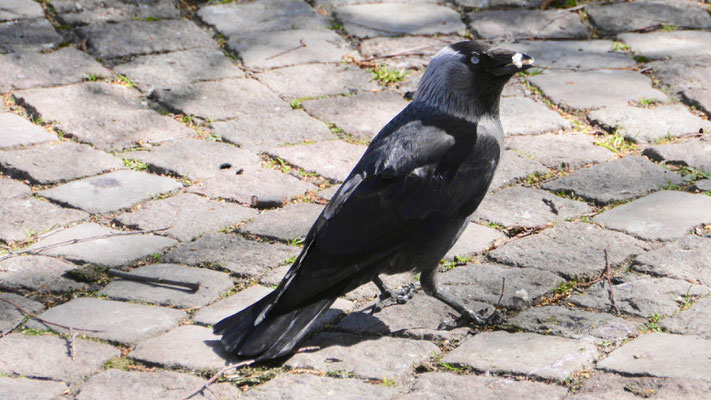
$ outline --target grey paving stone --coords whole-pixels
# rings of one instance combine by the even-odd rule
[[[646,396],[651,396],[660,400],[686,399],[691,400],[704,400],[711,388],[711,383],[696,379],[682,378],[662,378],[635,376],[627,377],[612,373],[598,373],[593,374],[582,386],[579,392],[568,399],[573,400],[600,400],[613,398],[617,400],[637,400]]]
[[[357,53],[351,49],[348,43],[332,30],[291,29],[271,32],[261,32],[244,35],[233,36],[227,43],[228,47],[239,54],[241,59],[245,66],[255,69],[267,69],[292,65],[322,62],[341,62],[344,56],[355,57]]]
[[[148,108],[140,97],[138,91],[119,85],[114,85],[101,82],[87,82],[82,84],[46,89],[29,89],[12,93],[18,102],[34,110],[46,121],[56,121],[55,127],[64,132],[67,136],[74,137],[83,142],[90,143],[103,150],[110,149],[121,149],[132,146],[139,142],[150,143],[196,136],[195,132],[167,116],[163,116]]]
[[[235,78],[244,77],[244,72],[234,65],[232,60],[220,50],[212,48],[198,48],[190,50],[143,56],[135,58],[131,62],[114,67],[115,71],[128,77],[143,93],[150,93],[157,88],[173,88],[182,86],[188,83],[229,78]]]
[[[64,225],[79,221],[89,217],[84,211],[63,208],[55,205],[47,201],[40,200],[33,197],[27,197],[25,198],[17,198],[0,203],[0,239],[6,242],[17,241],[23,241],[37,234],[46,232],[55,227]]]
[[[294,146],[281,147],[268,150],[268,154],[281,158],[290,163],[307,171],[314,172],[328,179],[339,181],[344,181],[352,169],[356,164],[366,149],[366,146],[353,144],[338,140],[332,141],[325,141],[309,144]]]
[[[322,13],[324,12],[331,13],[335,7],[341,6],[362,4],[381,3],[402,3],[414,5],[425,4],[436,4],[437,2],[433,0],[384,0],[386,1],[380,0],[315,0],[313,5],[318,11]]]
[[[261,0],[252,2],[242,3],[235,2],[226,4],[203,6],[197,13],[201,20],[212,26],[227,37],[264,32],[281,31],[287,29],[301,29],[324,30],[328,22],[306,3],[300,1],[280,0]]]
[[[182,244],[165,254],[161,260],[165,262],[177,263],[189,265],[217,265],[243,277],[257,278],[272,269],[277,267],[291,257],[298,255],[301,249],[297,247],[280,244],[273,244],[244,239],[243,237],[233,234],[217,233],[208,233],[195,241]]]
[[[669,185],[677,185],[682,183],[683,179],[678,175],[639,156],[629,156],[603,163],[585,169],[581,169],[543,185],[544,189],[556,192],[561,192],[579,197],[603,205],[614,203],[642,196]]]
[[[31,18],[40,18],[44,16],[44,12],[39,4],[34,2],[29,2],[22,0],[5,0],[1,6],[0,4],[0,21]]]
[[[708,297],[699,299],[688,309],[680,312],[668,318],[663,319],[660,323],[661,327],[670,333],[696,335],[703,338],[711,340],[711,298]]]
[[[323,121],[331,123],[342,129],[349,135],[371,139],[394,117],[409,104],[400,94],[393,92],[367,92],[345,97],[337,97],[305,101],[301,104],[308,113]]]
[[[131,358],[163,366],[167,368],[186,368],[192,370],[217,370],[225,366],[227,362],[220,341],[220,336],[213,334],[211,329],[193,325],[184,325],[159,336],[139,342],[134,350],[129,354]]]
[[[400,380],[413,371],[416,363],[424,361],[436,354],[440,353],[440,349],[431,342],[387,337],[369,338],[362,338],[348,334],[325,332],[304,343],[304,346],[320,346],[320,350],[309,353],[299,353],[290,358],[285,365],[291,368],[304,368],[327,372],[345,371],[351,372],[358,377],[381,380],[386,379]]]
[[[186,50],[200,47],[217,48],[217,43],[205,32],[192,22],[183,20],[133,21],[93,24],[78,28],[77,32],[81,39],[86,39],[89,51],[96,56],[106,59],[182,50]]]
[[[229,144],[196,139],[184,139],[168,142],[151,148],[147,151],[136,151],[124,153],[123,158],[140,160],[148,164],[151,171],[160,174],[172,174],[193,179],[202,179],[214,176],[221,170],[230,169],[234,172],[249,165],[259,163],[260,159],[253,153]]]
[[[535,135],[548,132],[571,129],[573,125],[556,112],[550,109],[543,104],[525,97],[502,97],[500,106],[501,110],[501,122],[506,135]]]
[[[602,223],[609,229],[618,230],[648,240],[670,240],[686,236],[692,228],[703,223],[711,223],[711,197],[700,194],[692,194],[678,191],[664,190],[644,197],[602,213],[593,218],[594,222]]]
[[[648,252],[638,255],[630,268],[634,270],[656,276],[661,276],[684,280],[690,282],[698,282],[702,284],[711,286],[711,239],[690,235],[683,238]]]
[[[680,302],[685,295],[694,296],[701,296],[709,294],[709,287],[692,284],[684,281],[665,278],[653,278],[632,276],[622,277],[622,282],[613,283],[613,290],[617,306],[622,312],[632,315],[647,318],[656,314],[663,316],[670,315],[679,310]],[[571,296],[568,301],[577,306],[604,311],[609,311],[612,306],[607,285],[600,282],[589,287],[584,293]]]
[[[650,108],[642,108],[627,106],[604,108],[593,111],[589,114],[590,120],[594,123],[602,126],[606,129],[611,131],[615,130],[629,139],[644,143],[653,143],[658,140],[670,137],[675,137],[697,133],[703,130],[711,132],[711,123],[698,117],[690,112],[685,106],[677,104],[661,106]]]
[[[130,207],[149,198],[178,190],[182,185],[172,179],[145,173],[128,170],[121,170],[102,175],[81,179],[39,192],[40,195],[60,203],[69,205],[93,213],[107,213]]]
[[[510,187],[497,192],[486,197],[472,216],[475,221],[486,221],[509,227],[534,227],[591,213],[593,209],[585,203],[560,197],[539,189],[520,187]]]
[[[711,32],[697,31],[659,31],[647,33],[626,33],[616,36],[628,45],[632,51],[651,59],[659,59],[671,57],[684,57],[690,55],[711,55],[711,50],[707,44],[711,39]]]
[[[465,341],[453,351],[441,358],[443,362],[469,366],[479,371],[533,376],[561,382],[576,372],[592,364],[598,353],[594,345],[590,341],[547,336],[530,333],[510,333],[502,331],[481,333]]]
[[[703,192],[711,192],[711,179],[704,179],[697,181],[690,187],[694,190],[700,191]],[[0,189],[0,193],[2,193],[1,191]]]
[[[517,150],[550,168],[558,168],[562,166],[568,168],[578,168],[591,163],[600,163],[611,159],[615,156],[610,150],[596,145],[594,137],[579,133],[571,133],[559,135],[549,133],[535,136],[522,136],[506,138],[506,148]]]
[[[285,241],[289,241],[298,238],[304,238],[322,211],[324,207],[320,205],[311,203],[297,203],[275,210],[262,213],[240,227],[238,231],[248,234]]]
[[[632,335],[636,335],[639,324],[610,314],[569,309],[561,306],[545,306],[528,309],[513,317],[507,322],[515,327],[541,334],[567,337],[576,339],[592,337],[609,341],[617,341],[622,340]]]
[[[0,152],[0,169],[6,174],[19,179],[26,179],[35,184],[48,184],[64,182],[116,169],[123,168],[122,162],[117,158],[104,152],[95,150],[89,146],[72,142],[61,142],[35,146],[27,149],[11,150]]]
[[[93,223],[86,223],[61,231],[44,238],[31,246],[30,249],[35,250],[49,246],[70,241],[92,238],[96,237],[98,239],[81,241],[76,243],[51,247],[41,252],[45,255],[62,257],[66,259],[78,262],[85,262],[112,267],[125,265],[142,258],[157,253],[166,248],[174,245],[178,242],[166,237],[142,234],[114,236],[108,236],[121,232]]]
[[[180,17],[180,13],[173,2],[169,0],[151,0],[147,2],[141,2],[121,1],[108,3],[96,0],[56,0],[52,2],[53,8],[60,16],[63,21],[72,25],[77,24],[85,25],[100,22],[115,22],[137,20],[145,20],[159,18],[163,19]]]
[[[643,242],[621,233],[605,230],[596,225],[579,222],[560,222],[553,227],[538,234],[511,241],[489,253],[494,260],[519,267],[534,268],[554,272],[568,279],[583,278],[597,278],[605,266],[605,259],[604,250],[609,246],[609,255],[611,267],[618,267],[635,255],[647,250],[647,245]]]
[[[39,18],[25,19],[22,20],[0,23],[0,52],[7,53],[17,52],[50,50],[55,48],[62,42],[62,38],[55,30],[48,20],[43,17]]]
[[[552,292],[563,280],[550,272],[529,268],[508,268],[493,264],[470,264],[465,266],[455,268],[439,276],[439,281],[454,297],[459,299],[467,306],[474,301],[473,307],[477,307],[481,301],[490,304],[497,304],[500,297],[502,306],[511,309],[519,310],[526,307],[545,294]],[[502,279],[505,279],[505,288],[503,297],[501,297]],[[493,311],[490,306],[489,311]]]
[[[549,10],[484,10],[465,14],[469,21],[468,26],[477,37],[489,40],[536,39],[584,39],[590,36],[587,28],[581,21],[578,15],[574,13]]]
[[[86,288],[87,285],[62,276],[68,271],[78,267],[74,264],[70,263],[60,259],[42,256],[18,256],[9,258],[0,262],[0,287],[14,291],[21,290],[39,291],[62,292],[69,292]]]
[[[346,299],[355,301],[370,300],[378,297],[381,293],[374,283],[370,282],[345,294]],[[387,287],[395,290],[415,282],[412,273],[408,272],[404,273],[391,275],[381,275],[380,277]],[[286,273],[286,266],[281,273],[275,276],[276,279],[271,280],[276,285]],[[265,284],[267,280],[265,276]]]
[[[247,307],[272,292],[272,289],[258,285],[254,285],[237,293],[201,309],[195,315],[192,319],[196,322],[207,325],[213,325],[225,318]]]
[[[254,388],[245,393],[241,398],[258,400],[283,399],[287,400],[305,399],[336,398],[345,400],[376,399],[387,399],[397,393],[396,389],[381,385],[369,384],[357,379],[337,379],[307,374],[283,374],[268,382]]]
[[[707,55],[698,55],[700,56],[675,58],[671,60],[654,62],[649,64],[652,68],[655,77],[659,79],[662,84],[670,87],[672,92],[679,95],[685,103],[693,105],[706,113],[706,115],[711,116],[711,56]]]
[[[8,92],[12,90],[25,89],[36,87],[44,87],[83,82],[91,75],[106,77],[110,77],[112,73],[87,54],[71,47],[66,47],[50,53],[36,53],[30,52],[12,53],[5,55],[0,55],[0,92]]]
[[[67,350],[67,341],[63,338],[50,335],[33,336],[15,333],[7,336],[0,340],[0,351],[4,355],[0,360],[0,373],[7,374],[16,374],[34,378],[41,378],[77,382],[101,369],[104,363],[111,358],[120,356],[120,350],[105,344],[79,339],[74,339],[75,352],[73,359]]]
[[[81,297],[51,308],[39,315],[41,319],[77,328],[98,330],[102,332],[81,332],[87,336],[123,343],[131,344],[163,333],[177,326],[181,320],[187,317],[187,313],[175,309],[120,302],[87,297]],[[38,329],[47,329],[51,327],[32,319],[24,325]],[[66,329],[51,325],[52,330],[63,333],[68,333]]]
[[[464,37],[456,35],[440,35],[432,37],[426,36],[418,36],[376,37],[362,40],[359,46],[360,54],[365,58],[375,57],[374,61],[381,63],[400,69],[407,69],[424,70],[430,60],[436,53],[447,45],[466,40]]]
[[[194,391],[206,384],[206,380],[198,377],[182,373],[166,371],[144,372],[109,369],[90,378],[87,383],[81,386],[77,400],[92,400],[96,399],[113,400],[136,399],[179,399],[189,395]],[[198,393],[192,398],[198,400],[223,400],[232,399],[238,396],[241,391],[227,383],[210,384],[210,390]]]
[[[461,236],[448,252],[445,254],[445,258],[452,259],[457,256],[469,257],[486,250],[499,240],[505,237],[503,233],[495,229],[474,223],[470,223],[465,229]]]
[[[191,186],[187,191],[214,198],[219,198],[244,204],[251,204],[251,200],[254,195],[259,199],[276,199],[284,202],[293,197],[302,195],[308,191],[316,191],[317,187],[290,175],[274,170],[258,166],[246,166],[239,175],[233,170],[220,171],[213,177],[197,183]]]
[[[543,175],[551,171],[548,168],[539,162],[531,159],[513,150],[505,150],[500,161],[489,189],[491,191],[496,190],[500,188],[514,183],[531,175],[538,174]]]
[[[187,267],[174,264],[152,264],[135,269],[130,272],[142,276],[199,283],[199,289],[195,292],[171,285],[151,284],[120,279],[114,279],[99,293],[114,299],[144,302],[182,308],[191,308],[206,305],[218,299],[221,294],[235,287],[228,275],[222,272],[200,268]]]
[[[279,109],[267,110],[254,108],[250,113],[242,114],[231,120],[214,122],[212,126],[212,133],[217,135],[227,142],[235,144],[243,148],[262,151],[271,147],[287,144],[294,144],[306,141],[314,141],[334,139],[335,135],[331,132],[326,124],[310,116],[301,110],[292,110],[286,107],[279,107]]]
[[[163,200],[154,200],[144,204],[139,209],[118,216],[115,220],[123,225],[135,229],[151,230],[171,226],[168,230],[161,232],[182,241],[189,241],[206,232],[215,231],[235,225],[258,214],[257,210],[223,201],[213,201],[194,194],[182,193]]]
[[[605,5],[600,4],[585,8],[590,20],[600,34],[604,36],[622,32],[635,31],[651,27],[660,27],[664,25],[682,26],[686,28],[711,28],[711,17],[701,9],[688,3],[683,5],[666,1],[647,1],[632,3],[620,3]]]
[[[40,143],[55,142],[59,140],[56,136],[50,133],[42,127],[35,125],[23,118],[15,114],[11,113],[0,112],[0,149],[10,148]]]
[[[652,146],[644,150],[643,154],[655,161],[671,164],[683,165],[698,169],[707,173],[711,173],[711,138],[705,136],[701,136],[703,137],[691,139],[687,141],[678,143]],[[707,128],[710,133],[711,129]]]
[[[56,382],[41,380],[35,380],[23,378],[18,379],[7,377],[0,377],[0,391],[6,400],[49,400],[57,398],[68,389],[67,384],[60,382]]]
[[[26,315],[14,306],[6,302],[9,301],[17,305],[30,312],[38,313],[44,310],[44,305],[38,302],[16,294],[10,293],[0,293],[0,299],[5,300],[5,301],[0,301],[0,331],[4,334],[16,327],[23,321]],[[2,264],[0,264],[0,268],[2,268]]]
[[[313,97],[354,93],[358,91],[374,91],[379,89],[378,84],[374,81],[369,73],[351,64],[310,64],[306,65],[299,65],[277,69],[255,74],[256,78],[272,90],[285,98],[294,99],[305,97]]]
[[[395,3],[383,3],[381,4],[360,4],[337,7],[334,11],[334,16],[343,23],[345,29],[349,34],[362,38],[380,36],[416,35],[453,34],[463,35],[466,28],[457,12],[449,8],[434,4],[418,4],[416,8],[409,4]]]
[[[636,71],[622,70],[597,70],[595,71],[583,71],[567,72],[559,71],[542,73],[528,78],[532,83],[540,88],[553,102],[562,107],[572,109],[594,109],[604,107],[626,106],[630,101],[638,101],[642,99],[656,100],[663,102],[669,99],[662,91],[652,88],[649,78]]]
[[[27,185],[18,181],[1,176],[0,177],[0,200],[4,201],[12,199],[25,198],[32,196],[31,188]]]
[[[536,8],[542,4],[543,0],[456,0],[455,3],[465,7],[478,8],[507,8],[511,7],[532,8]]]
[[[537,66],[541,68],[572,70],[590,70],[608,68],[622,68],[634,66],[636,63],[631,53],[613,51],[613,40],[565,41],[544,41],[523,41],[516,43],[506,44],[507,48],[525,53],[533,57]]]
[[[565,398],[566,389],[556,385],[486,376],[470,375],[460,375],[451,373],[429,372],[428,373],[418,374],[409,393],[397,395],[394,399],[399,400],[409,399],[416,400],[423,400],[430,399],[434,395],[453,400],[463,400],[470,399],[474,393],[478,399],[487,400],[495,400],[505,398],[524,398],[534,400],[559,400]]]
[[[605,359],[598,363],[597,368],[604,370],[636,375],[692,379],[711,380],[711,342],[695,336],[683,336],[654,332],[642,336],[626,344],[614,351]]]

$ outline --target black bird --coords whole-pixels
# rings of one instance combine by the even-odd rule
[[[214,333],[223,335],[221,341],[226,351],[239,357],[260,360],[277,358],[288,354],[304,336],[312,325],[338,297],[370,281],[376,283],[385,297],[394,295],[383,284],[378,275],[415,271],[421,273],[420,282],[425,292],[452,307],[467,321],[483,323],[483,318],[457,301],[436,285],[438,263],[459,237],[483,198],[492,179],[503,149],[503,132],[499,118],[499,99],[505,83],[516,73],[533,66],[533,59],[527,55],[489,46],[475,41],[464,41],[445,47],[434,56],[421,79],[414,100],[379,132],[353,170],[318,218],[306,237],[303,250],[275,290],[249,307],[221,321],[214,326]]]

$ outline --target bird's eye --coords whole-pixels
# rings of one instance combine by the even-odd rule
[[[473,64],[477,64],[479,63],[479,59],[478,55],[472,55],[470,58],[470,62]]]

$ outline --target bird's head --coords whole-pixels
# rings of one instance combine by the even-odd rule
[[[531,68],[535,61],[528,55],[492,46],[476,41],[465,41],[450,45],[438,52],[430,62],[419,84],[415,99],[428,104],[457,117],[476,120],[485,115],[498,115],[500,95],[505,84],[515,73]]]

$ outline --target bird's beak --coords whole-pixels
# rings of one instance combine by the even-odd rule
[[[526,70],[534,66],[534,59],[526,54],[523,53],[506,51],[493,55],[493,58],[500,63],[496,66],[488,70],[495,76],[499,76],[512,75],[518,72]]]

